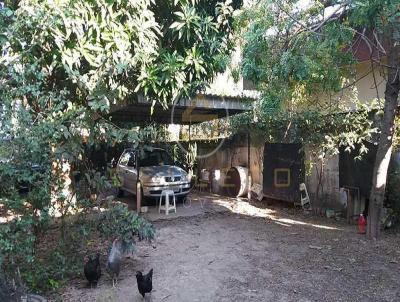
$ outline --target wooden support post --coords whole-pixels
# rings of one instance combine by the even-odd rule
[[[140,151],[137,151],[136,154],[136,169],[137,173],[136,182],[136,199],[137,209],[137,213],[140,214],[141,210],[142,193],[140,180],[139,175],[140,177],[140,167],[139,163]]]
[[[140,181],[137,181],[136,192],[137,211],[138,215],[141,211],[141,207],[142,195],[141,185]]]
[[[248,125],[247,138],[247,156],[248,170],[247,174],[248,192],[248,197],[247,195],[249,202],[251,199],[251,171],[250,173],[251,165],[251,161],[250,153],[251,149],[250,146],[251,142],[250,133],[250,128]]]

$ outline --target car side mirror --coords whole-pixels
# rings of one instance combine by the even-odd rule
[[[116,168],[117,164],[117,160],[114,158],[113,158],[110,163],[111,168]]]
[[[129,167],[133,167],[136,168],[136,160],[133,158],[131,158],[128,162],[127,166]]]

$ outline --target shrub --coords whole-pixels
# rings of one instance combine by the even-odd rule
[[[90,247],[99,235],[108,240],[113,240],[116,236],[122,240],[125,252],[134,250],[135,240],[152,240],[156,234],[154,226],[122,204],[112,205],[99,215],[90,216],[86,213],[82,214],[82,218],[66,225],[64,239],[57,229],[52,228],[40,236],[36,236],[34,232],[34,219],[26,217],[17,218],[6,224],[0,225],[0,260],[1,266],[11,278],[15,280],[18,286],[23,288],[26,286],[35,292],[40,293],[56,290],[63,285],[66,280],[80,274],[82,270],[82,261],[84,252],[91,249]]]
[[[101,234],[107,238],[113,240],[116,236],[122,241],[124,249],[132,251],[134,248],[135,240],[147,240],[149,241],[155,237],[155,229],[153,225],[141,217],[136,213],[129,210],[126,205],[118,204],[110,207],[110,209],[102,214],[102,216],[99,221],[98,228]]]

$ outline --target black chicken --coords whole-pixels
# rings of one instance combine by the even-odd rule
[[[139,293],[143,296],[144,299],[146,293],[150,293],[152,290],[152,283],[153,269],[151,269],[148,274],[144,275],[139,271],[137,271],[136,276]]]
[[[89,286],[92,287],[92,285],[96,286],[99,279],[100,279],[101,275],[100,257],[99,253],[97,253],[95,257],[91,256],[89,256],[85,262],[84,269],[84,273],[86,278],[89,282]]]

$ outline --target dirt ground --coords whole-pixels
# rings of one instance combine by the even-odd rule
[[[205,212],[201,215],[153,222],[159,232],[154,243],[140,243],[135,254],[131,257],[125,259],[117,288],[113,289],[108,275],[104,273],[97,288],[93,289],[88,288],[84,279],[75,280],[58,299],[74,302],[81,301],[143,301],[137,290],[135,272],[141,270],[147,272],[150,268],[154,269],[152,301],[295,301],[400,301],[400,234],[393,232],[385,233],[382,240],[370,242],[362,235],[357,234],[355,226],[325,218],[308,216],[298,210],[272,206],[260,209],[252,206],[247,209],[243,205],[234,211],[214,212]],[[106,262],[106,254],[102,259]]]

